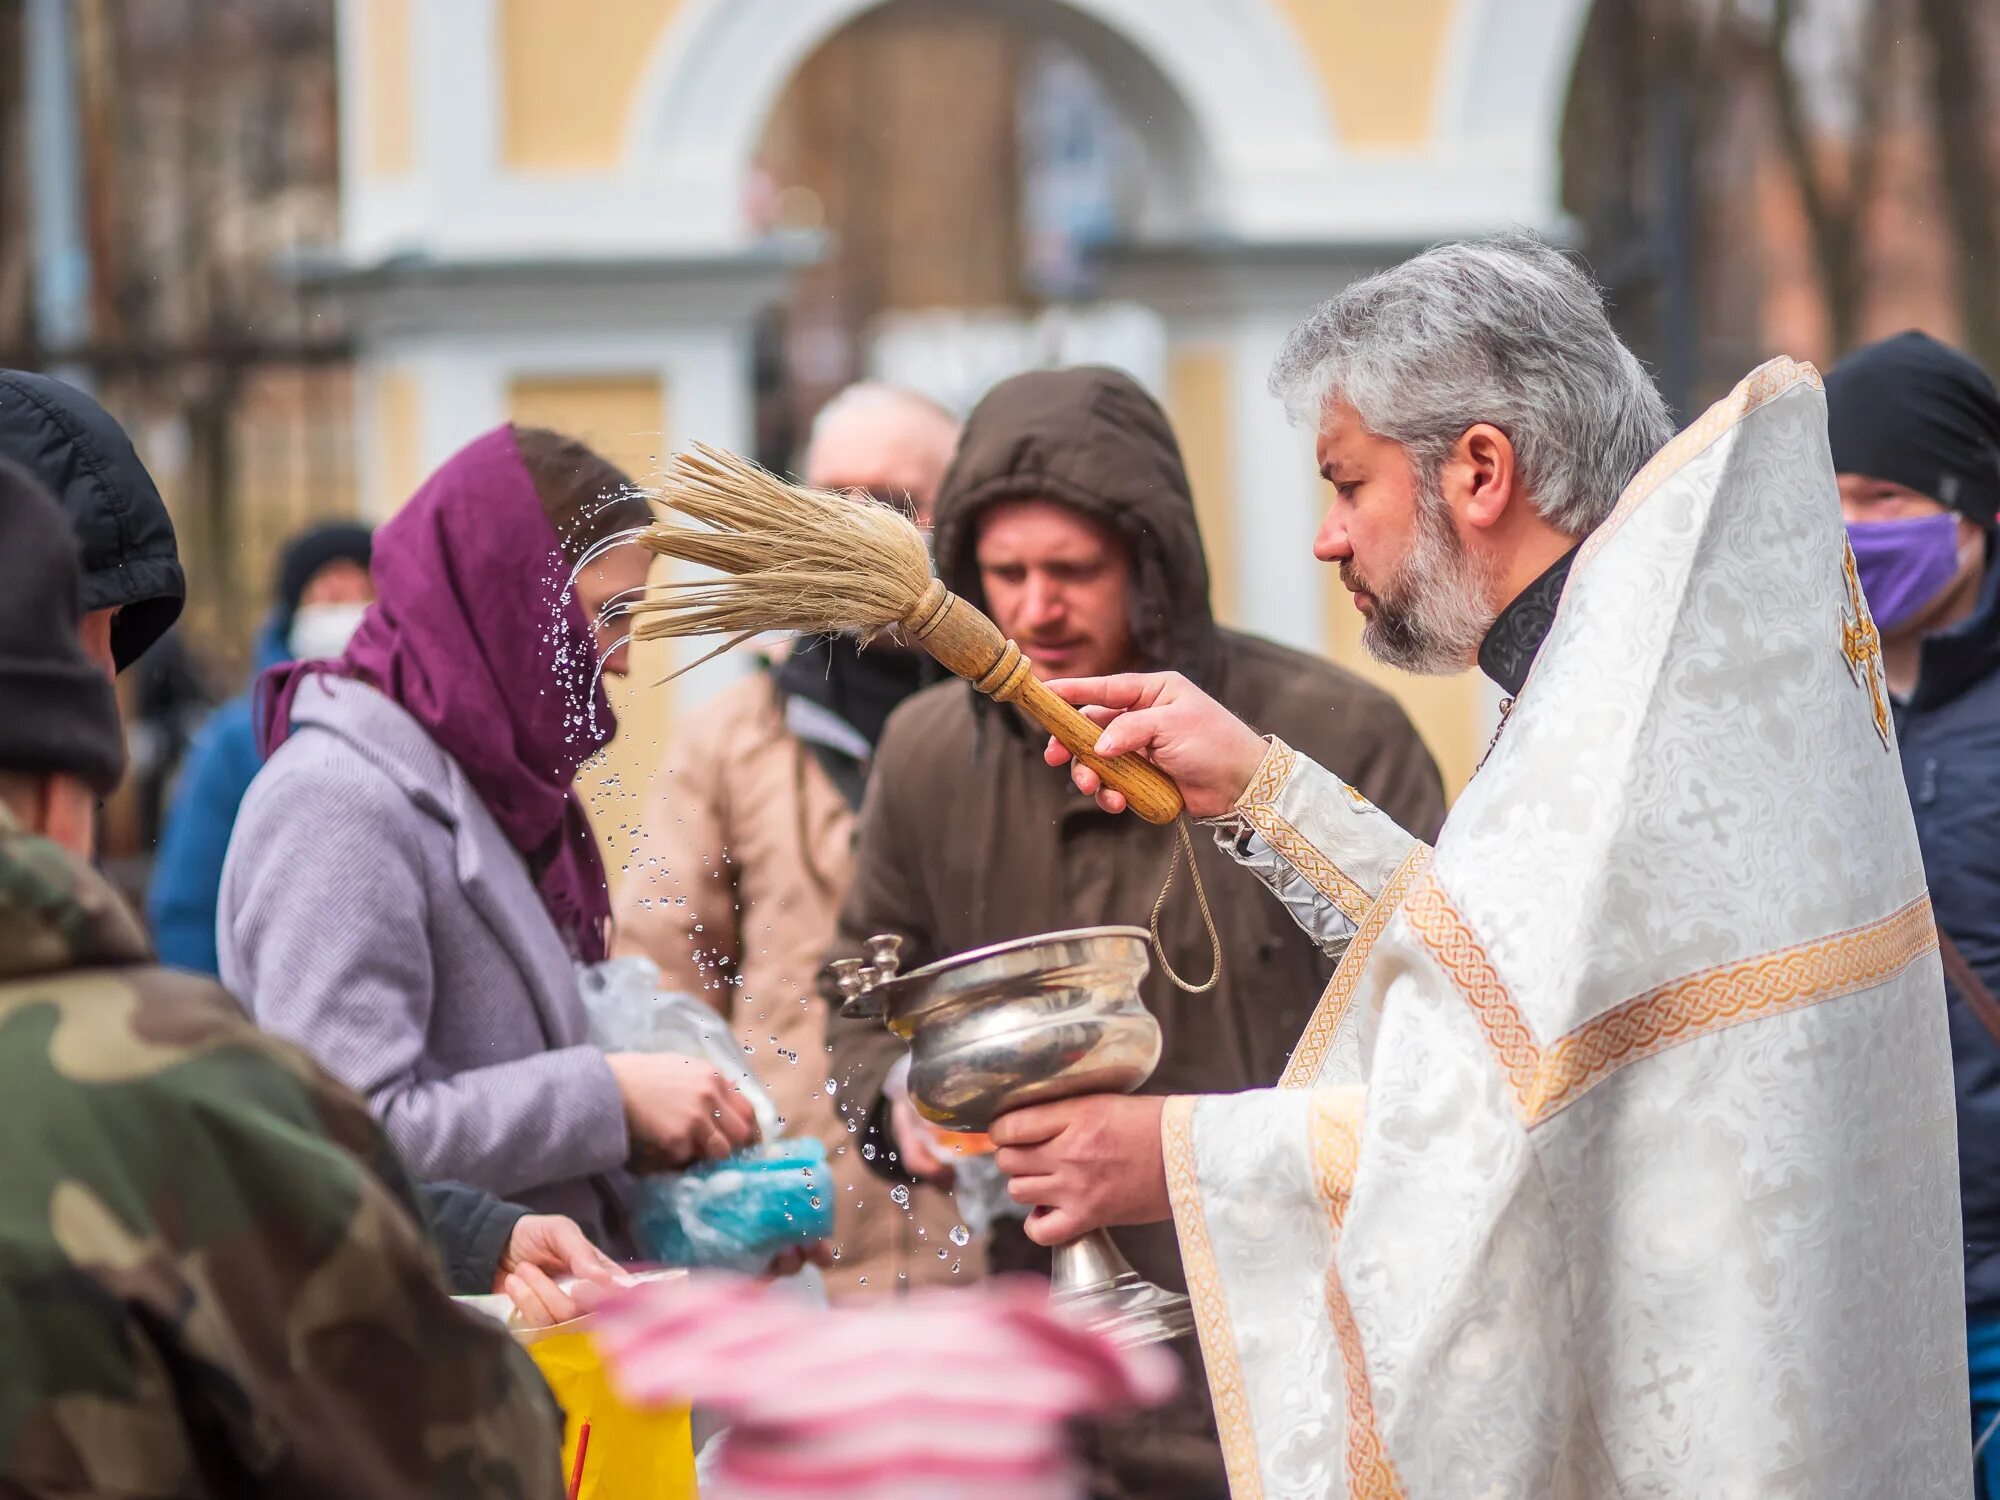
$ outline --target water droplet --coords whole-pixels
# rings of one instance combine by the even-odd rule
[[[818,1196],[813,1196],[809,1198],[809,1206],[816,1210],[822,1207],[822,1199]]]
[[[905,1186],[899,1184],[892,1188],[890,1195],[892,1199],[899,1207],[908,1205],[910,1196],[909,1189]]]
[[[963,1247],[968,1244],[971,1236],[968,1227],[962,1224],[956,1224],[949,1230],[949,1237],[953,1244]]]
[[[857,1279],[859,1285],[863,1286],[867,1285],[867,1276],[861,1276]]]
[[[937,1256],[940,1260],[944,1260],[949,1256],[949,1251],[943,1247],[938,1248]]]
[[[863,1159],[869,1161],[873,1161],[877,1154],[877,1148],[871,1143],[864,1143],[861,1148]]]

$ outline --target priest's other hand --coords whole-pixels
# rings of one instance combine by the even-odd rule
[[[1028,1237],[1043,1246],[1064,1243],[1098,1227],[1159,1221],[1171,1216],[1161,1141],[1162,1097],[1099,1095],[1027,1107],[996,1118],[988,1133],[997,1146],[996,1165],[1008,1176],[1010,1196],[1035,1209],[1025,1224]]]
[[[1192,817],[1216,817],[1230,811],[1252,779],[1268,747],[1263,738],[1178,672],[1051,680],[1045,686],[1104,728],[1094,750],[1106,759],[1131,751],[1145,757],[1176,781]],[[1044,752],[1050,766],[1070,764],[1073,783],[1108,812],[1124,812],[1127,803],[1122,793],[1104,788],[1099,777],[1052,738]]]

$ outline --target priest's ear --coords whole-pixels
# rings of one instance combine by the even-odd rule
[[[1457,440],[1439,476],[1446,502],[1464,526],[1479,532],[1491,531],[1509,517],[1513,502],[1518,496],[1518,472],[1514,447],[1506,433],[1490,423],[1473,423]]]

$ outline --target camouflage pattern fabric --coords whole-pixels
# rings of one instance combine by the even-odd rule
[[[211,981],[152,966],[138,922],[97,874],[49,842],[28,836],[0,810],[0,1496],[538,1497],[560,1495],[558,1415],[544,1382],[503,1330],[449,1301],[406,1174],[365,1105],[290,1046],[257,1032],[230,996]]]

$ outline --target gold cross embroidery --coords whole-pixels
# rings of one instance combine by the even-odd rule
[[[1851,680],[1866,686],[1870,694],[1875,727],[1885,749],[1890,746],[1890,712],[1884,687],[1880,635],[1868,611],[1859,580],[1855,556],[1850,546],[1845,546],[1844,566],[1849,612],[1844,612],[1841,627],[1841,652],[1847,663]]]

